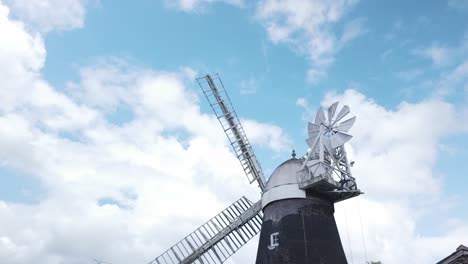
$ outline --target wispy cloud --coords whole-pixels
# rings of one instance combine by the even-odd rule
[[[468,59],[463,62],[459,64],[454,68],[447,74],[437,83],[437,87],[436,92],[439,95],[443,96],[452,95],[458,91],[463,92],[463,91],[468,83]]]
[[[413,53],[415,54],[431,60],[434,66],[445,66],[451,63],[454,55],[454,50],[436,43],[435,43],[431,45],[431,46],[419,49],[414,50]]]
[[[307,71],[307,81],[311,83],[316,83],[321,80],[327,77],[327,75],[326,71],[321,69],[316,69],[312,68]]]
[[[255,78],[249,78],[251,79],[241,81],[240,84],[240,93],[243,95],[255,94],[259,88],[259,80]]]
[[[468,30],[462,37],[457,45],[451,45],[443,44],[435,42],[430,45],[425,47],[421,47],[413,50],[412,53],[418,56],[428,59],[432,61],[433,65],[437,67],[450,66],[459,62],[465,59],[468,54]]]
[[[249,139],[255,144],[262,146],[267,147],[277,153],[283,152],[291,150],[291,140],[286,134],[283,129],[275,125],[266,123],[261,123],[254,120],[243,119],[242,122],[247,134],[249,135]]]
[[[365,26],[365,19],[361,18],[345,23],[343,32],[339,34],[333,29],[343,18],[348,11],[356,5],[357,1],[348,0],[336,1],[300,1],[288,0],[284,1],[272,0],[262,0],[257,5],[256,15],[258,19],[266,29],[270,38],[273,43],[281,43],[289,45],[300,54],[304,55],[310,62],[313,70],[309,72],[308,79],[316,81],[321,77],[325,77],[327,74],[322,74],[326,69],[334,60],[334,55],[346,44],[366,32]]]
[[[205,11],[207,7],[212,4],[219,3],[223,3],[239,7],[243,7],[246,5],[245,4],[244,0],[164,0],[166,5],[171,8],[174,8],[181,11],[189,13],[194,12],[201,12]]]
[[[369,31],[365,25],[366,19],[362,18],[357,18],[345,24],[345,26],[339,42],[343,46],[347,44],[349,42],[365,34]]]
[[[468,11],[468,2],[464,0],[449,0],[448,2],[448,6],[453,9],[459,11]]]
[[[424,72],[422,69],[414,68],[415,69],[411,69],[403,71],[397,72],[396,75],[398,78],[404,81],[412,81],[417,78],[421,76]]]
[[[39,1],[21,0],[6,0],[5,2],[9,4],[13,13],[29,24],[34,29],[45,32],[53,30],[69,30],[83,27],[86,9],[87,0],[43,0]]]
[[[394,51],[391,47],[390,49],[388,49],[383,52],[382,52],[380,56],[381,60],[385,62],[393,52]]]
[[[398,19],[396,19],[391,26],[390,30],[386,33],[383,36],[384,40],[388,41],[392,41],[396,39],[396,38],[401,32],[404,28],[404,21],[400,18]]]

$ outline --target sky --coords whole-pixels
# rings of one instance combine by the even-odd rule
[[[468,2],[460,0],[413,2],[400,1],[340,0],[331,1],[309,0],[151,0],[129,1],[88,0],[0,0],[0,197],[0,259],[5,263],[82,264],[101,259],[111,263],[147,263],[241,196],[256,202],[260,197],[257,187],[248,184],[224,134],[195,80],[208,73],[219,73],[267,177],[295,149],[300,155],[306,152],[306,127],[320,107],[326,108],[336,101],[348,105],[358,120],[350,132],[354,137],[346,146],[348,154],[355,163],[352,170],[364,195],[336,204],[335,216],[349,264],[356,264],[378,259],[385,263],[434,263],[453,252],[459,244],[468,244],[467,176],[468,140]],[[258,236],[232,257],[227,263],[254,263]]]

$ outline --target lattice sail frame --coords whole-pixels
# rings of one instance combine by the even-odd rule
[[[302,170],[297,173],[299,185],[301,189],[310,190],[323,193],[327,195],[336,202],[361,194],[360,190],[357,187],[355,179],[352,175],[344,145],[348,141],[353,137],[346,132],[353,126],[356,119],[357,118],[353,117],[345,121],[337,123],[349,113],[349,106],[344,106],[335,118],[338,101],[328,108],[328,119],[321,108],[317,114],[314,123],[308,123],[308,129],[309,137],[306,141],[310,148],[304,159]]]
[[[222,81],[218,74],[212,75],[207,74],[206,76],[196,79],[199,85],[211,107],[228,139],[236,156],[239,160],[244,171],[248,179],[249,183],[257,182],[262,194],[264,190],[266,182],[263,171],[259,162],[247,137],[243,127],[239,119],[228,95],[225,89]]]
[[[149,263],[150,264],[187,264],[191,263],[200,264],[219,264],[225,261],[257,234],[260,232],[262,220],[261,207],[261,201],[254,203],[244,197],[242,197],[204,224]]]

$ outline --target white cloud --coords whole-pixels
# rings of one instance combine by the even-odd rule
[[[357,122],[350,132],[354,137],[350,142],[347,149],[351,159],[356,162],[352,170],[364,195],[345,202],[338,203],[336,207],[336,217],[344,247],[350,262],[352,252],[354,263],[365,263],[366,260],[380,260],[384,263],[406,263],[409,258],[415,263],[434,263],[451,253],[468,235],[468,226],[462,224],[455,226],[448,222],[463,222],[462,218],[454,221],[446,212],[446,204],[451,203],[444,193],[439,175],[434,174],[433,170],[440,154],[440,141],[445,137],[466,132],[459,125],[461,121],[454,106],[440,99],[430,99],[415,103],[403,102],[394,109],[387,109],[355,90],[348,90],[341,94],[328,94],[322,102],[324,108],[336,101],[350,106],[352,114],[357,116]],[[440,225],[432,228],[443,230],[441,235],[422,233],[418,225],[427,218],[436,215],[440,220]],[[311,120],[311,108],[305,99],[299,98],[297,104],[303,107]],[[434,245],[439,245],[435,250]],[[365,249],[367,248],[367,259]]]
[[[365,19],[363,18],[359,18],[351,21],[346,24],[345,25],[343,33],[340,39],[340,45],[344,45],[349,42],[366,33],[367,33],[368,29],[365,26]]]
[[[460,244],[465,243],[468,232],[468,226],[464,224],[465,220],[459,219],[458,225],[451,225],[449,217],[442,217],[439,228],[444,228],[444,234],[423,234],[418,227],[424,218],[442,214],[443,210],[431,206],[432,210],[438,211],[438,213],[433,212],[429,214],[418,215],[417,210],[409,205],[403,203],[387,202],[377,202],[367,195],[336,204],[335,216],[348,261],[351,262],[350,247],[352,251],[354,263],[366,263],[366,254],[368,261],[379,260],[383,263],[407,263],[409,258],[414,263],[436,263],[453,252]],[[349,240],[347,235],[349,231]]]
[[[426,58],[430,59],[435,66],[445,66],[449,64],[453,58],[454,54],[453,50],[449,48],[441,46],[442,45],[436,44],[431,45],[431,46],[417,50],[415,50],[415,54],[419,55]]]
[[[364,19],[355,19],[346,24],[340,38],[338,38],[332,29],[357,2],[352,0],[326,1],[262,0],[257,5],[256,15],[267,31],[270,38],[274,43],[284,43],[290,45],[293,49],[306,56],[311,63],[313,72],[322,72],[326,66],[333,62],[335,53],[348,42],[361,35],[366,31],[364,27]],[[315,74],[314,77],[323,77],[323,74],[319,75]]]
[[[248,136],[250,141],[261,146],[265,146],[278,153],[281,152],[288,152],[292,150],[291,145],[291,141],[286,135],[284,131],[278,126],[266,123],[260,123],[254,120],[243,120],[241,121]]]
[[[13,22],[9,21],[8,18],[10,12],[8,8],[0,3],[0,30],[5,36],[0,43],[0,49],[1,53],[0,62],[1,72],[7,74],[24,74],[24,70],[36,72],[44,65],[45,50],[41,36],[38,34],[32,35],[27,33],[24,29],[23,23],[17,21]]]
[[[8,8],[0,4],[0,33],[8,32],[9,40],[0,42],[0,77],[3,81],[0,91],[0,164],[38,179],[45,191],[43,199],[34,204],[24,204],[0,200],[0,260],[9,263],[87,263],[96,258],[118,263],[145,263],[244,194],[252,200],[259,199],[257,186],[248,185],[238,161],[231,152],[221,128],[214,116],[201,113],[198,96],[187,88],[195,72],[188,68],[181,68],[180,72],[166,72],[136,67],[118,59],[106,59],[95,65],[81,68],[79,82],[70,83],[65,90],[58,90],[42,79],[41,72],[46,54],[41,36],[28,33],[22,24],[8,18]],[[247,119],[246,126],[252,143],[280,151],[288,144],[287,137],[280,127]],[[124,107],[133,113],[130,118],[121,124],[110,123],[108,115]],[[115,200],[116,204],[99,205],[98,201],[103,198]],[[244,255],[238,255],[232,260],[243,259]],[[62,136],[67,133],[73,136]]]
[[[436,94],[443,96],[452,95],[458,91],[463,92],[464,86],[468,85],[468,60],[466,60],[461,62],[461,63],[457,65],[449,72],[438,81],[436,88]]]
[[[240,86],[240,93],[243,95],[255,94],[257,91],[259,87],[259,80],[255,78],[249,78],[251,79],[241,81]]]
[[[431,60],[434,66],[440,67],[445,66],[452,66],[457,63],[461,61],[465,60],[468,54],[468,33],[467,31],[461,39],[459,44],[451,46],[447,45],[443,45],[438,43],[434,43],[429,46],[420,48],[413,50],[414,55],[415,54]]]
[[[365,25],[366,20],[363,18],[359,18],[348,21],[342,27],[340,35],[335,28],[351,8],[355,6],[358,0],[350,0],[328,1],[315,0],[311,1],[303,0],[298,1],[294,0],[261,0],[257,2],[255,15],[266,30],[271,41],[276,44],[283,43],[289,45],[293,50],[306,57],[311,64],[311,68],[307,74],[307,80],[315,83],[326,76],[326,69],[334,60],[334,55],[351,41],[368,32],[368,30]],[[244,0],[189,0],[167,1],[164,2],[170,7],[186,12],[199,12],[203,11],[211,4],[218,2],[223,2],[234,6],[241,7],[245,6]],[[250,89],[243,89],[244,94],[252,93]]]
[[[167,5],[172,8],[175,8],[181,11],[186,12],[199,12],[204,10],[210,5],[216,3],[223,3],[239,7],[243,7],[245,5],[244,0],[174,0],[176,1],[169,0],[165,0],[166,5]]]
[[[439,97],[448,98],[451,96],[462,96],[464,88],[468,83],[468,62],[467,58],[468,54],[468,34],[464,34],[459,43],[451,46],[434,43],[430,46],[413,50],[413,54],[426,58],[431,60],[433,65],[437,70],[441,71],[441,74],[432,79],[421,83],[420,86],[426,89],[433,89],[434,95]],[[418,74],[418,70],[414,69],[417,71],[404,73],[399,77],[408,78],[415,74],[416,78]]]
[[[335,101],[339,101],[350,106],[359,121],[353,128],[354,136],[351,146],[351,150],[356,161],[353,171],[360,176],[364,185],[375,197],[379,195],[388,199],[390,194],[398,194],[398,198],[417,196],[426,193],[432,195],[440,193],[439,181],[436,176],[431,173],[437,159],[438,143],[443,137],[455,132],[453,128],[457,126],[457,119],[455,109],[451,104],[435,99],[429,100],[416,104],[402,102],[395,111],[390,111],[372,101],[354,90],[348,90],[341,96],[329,94],[323,104],[328,105]],[[379,177],[374,175],[378,171]],[[407,173],[411,171],[411,178]]]
[[[311,83],[315,83],[322,79],[326,78],[327,74],[324,70],[310,69],[307,72],[307,81]]]
[[[13,14],[17,16],[34,29],[44,32],[54,30],[58,30],[60,31],[84,27],[85,12],[86,14],[85,6],[88,1],[86,0],[41,0],[37,1],[25,0],[5,0],[6,3],[10,5]]]

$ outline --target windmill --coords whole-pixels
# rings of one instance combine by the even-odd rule
[[[242,197],[150,262],[149,264],[195,263],[200,264],[223,263],[258,233],[260,237],[256,263],[347,263],[333,215],[335,203],[361,194],[351,173],[344,145],[352,136],[347,133],[354,123],[356,117],[341,121],[349,112],[349,106],[344,106],[335,117],[338,103],[333,104],[328,110],[328,119],[321,108],[317,114],[314,123],[309,123],[307,143],[311,149],[302,157],[297,159],[293,150],[293,157],[280,165],[266,181],[265,176],[219,76],[209,75],[196,79],[212,108],[234,151],[250,183],[258,183],[262,196],[261,200],[254,202]]]

